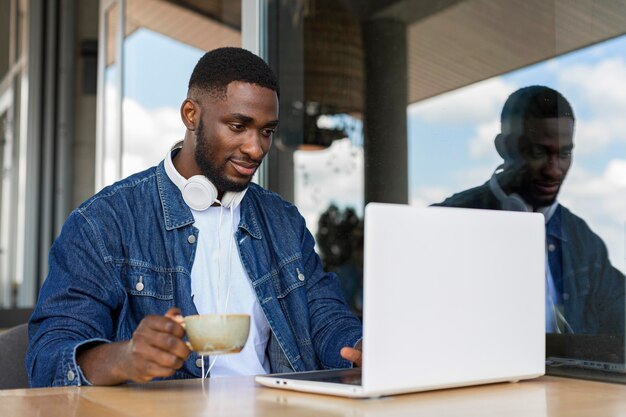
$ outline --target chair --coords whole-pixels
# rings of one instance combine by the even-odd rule
[[[21,324],[0,333],[0,389],[28,388],[28,379],[26,370],[25,359],[26,352],[28,345],[28,339],[27,324]]]

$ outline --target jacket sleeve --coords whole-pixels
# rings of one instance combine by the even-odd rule
[[[90,384],[76,363],[76,353],[83,345],[107,342],[112,338],[114,313],[123,301],[124,291],[116,279],[111,278],[115,276],[111,256],[106,256],[104,243],[100,235],[78,211],[74,211],[67,220],[60,235],[54,243],[49,253],[49,272],[41,289],[36,307],[29,323],[29,346],[26,358],[26,363],[30,386],[35,387]]]
[[[341,358],[339,353],[342,347],[348,346],[353,348],[362,338],[362,326],[360,321],[351,311],[344,300],[337,276],[333,273],[324,272],[321,260],[314,249],[314,239],[302,220],[302,233],[303,239],[301,243],[304,267],[307,275],[307,294],[311,328],[311,334],[316,353],[324,368],[343,368],[350,367],[351,363]]]
[[[595,260],[597,268],[591,270],[599,270],[594,283],[594,306],[597,311],[597,332],[604,333],[623,334],[625,330],[625,276],[611,264],[605,244],[599,239],[597,253],[599,254]]]

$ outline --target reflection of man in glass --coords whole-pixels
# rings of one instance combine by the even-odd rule
[[[547,258],[546,277],[546,332],[595,333],[624,333],[624,276],[610,264],[605,244],[589,227],[585,222],[557,201],[558,193],[572,162],[573,139],[575,118],[570,104],[558,91],[542,86],[530,86],[518,90],[509,96],[501,113],[501,133],[495,137],[495,147],[504,161],[486,184],[455,194],[438,205],[445,206],[542,212],[546,219]]]

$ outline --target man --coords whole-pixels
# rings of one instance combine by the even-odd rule
[[[309,370],[350,366],[350,362],[359,363],[362,332],[360,323],[350,312],[342,298],[336,277],[323,271],[312,238],[296,208],[273,193],[249,182],[268,150],[278,123],[278,83],[268,66],[258,57],[240,48],[220,48],[202,56],[190,77],[188,94],[181,107],[181,118],[187,130],[181,147],[171,151],[159,165],[110,185],[80,206],[70,216],[49,254],[49,272],[30,323],[27,365],[31,386],[98,384],[111,385],[128,381],[143,382],[158,378],[199,378],[206,362],[186,347],[180,316],[216,312],[248,313],[252,316],[249,340],[241,354],[223,356],[211,361],[211,376]]]
[[[541,212],[545,215],[548,262],[546,269],[546,332],[593,333],[624,333],[624,276],[610,264],[605,244],[588,226],[585,221],[557,202],[558,193],[572,162],[573,141],[575,118],[569,102],[557,91],[543,86],[530,86],[518,90],[509,96],[501,113],[501,133],[495,137],[495,147],[504,161],[486,184],[453,195],[437,205],[459,207]]]

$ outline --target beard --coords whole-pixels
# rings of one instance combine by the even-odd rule
[[[204,134],[204,127],[201,119],[198,125],[196,136],[196,144],[194,158],[203,175],[221,192],[241,192],[247,188],[249,181],[245,183],[239,183],[228,179],[225,175],[226,160],[219,164],[215,162],[217,158],[209,143],[208,139]]]

